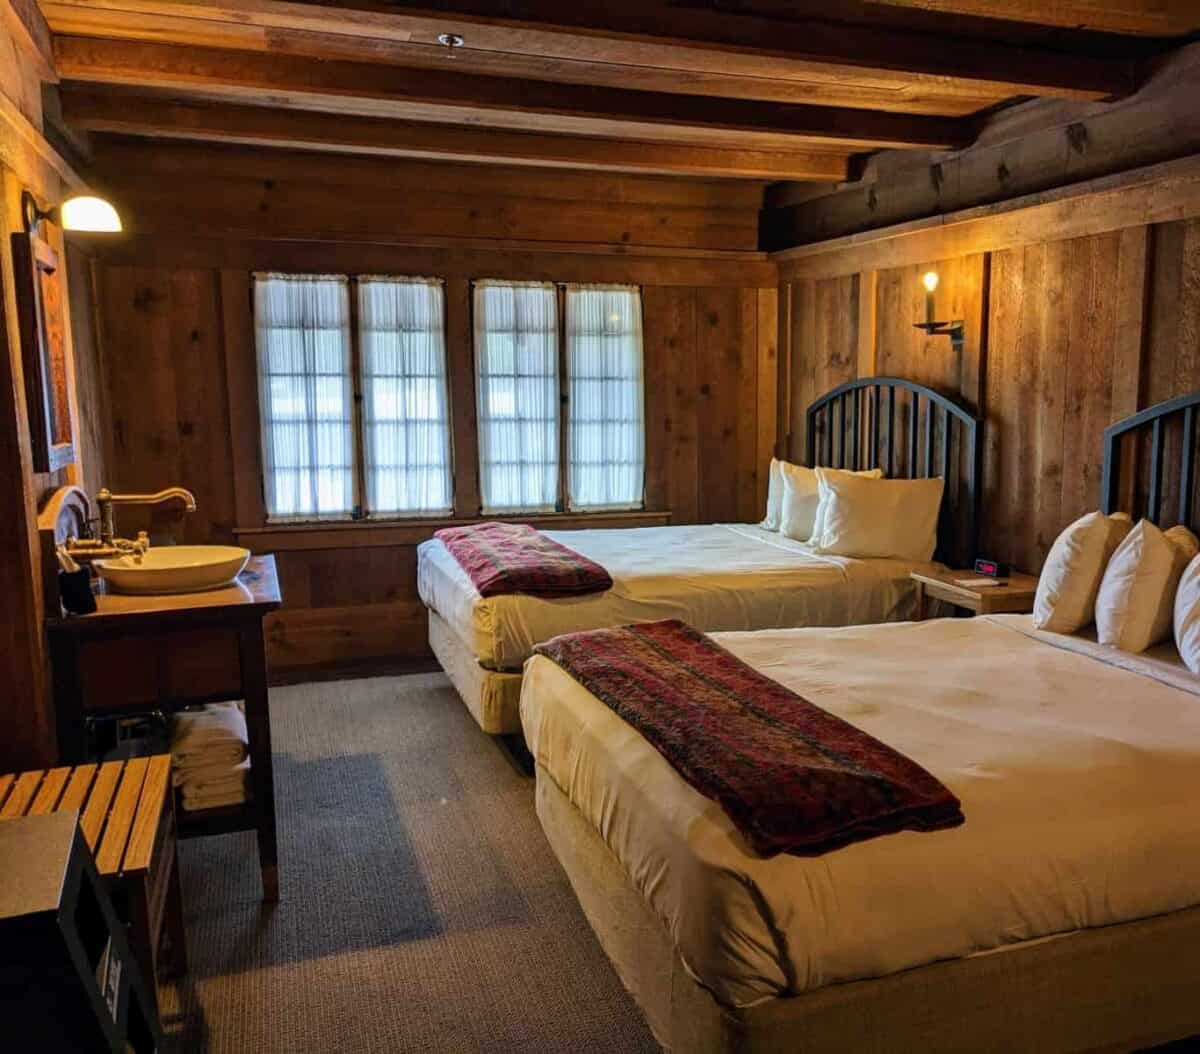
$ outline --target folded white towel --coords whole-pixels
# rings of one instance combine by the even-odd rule
[[[247,762],[246,751],[223,751],[210,757],[204,757],[183,765],[174,765],[172,769],[172,781],[174,786],[197,785],[220,781],[231,777]]]
[[[244,715],[238,703],[208,704],[200,709],[179,712],[172,721],[169,747],[176,766],[180,768],[224,762],[233,766],[246,757],[248,739]]]
[[[182,806],[187,811],[195,811],[222,807],[243,804],[247,799],[247,794],[245,786],[222,792],[215,792],[203,795],[183,798]]]
[[[246,800],[248,775],[250,770],[249,759],[236,766],[213,772],[201,781],[186,780],[181,786],[181,795],[185,807],[190,809],[209,808],[218,805],[235,804]]]

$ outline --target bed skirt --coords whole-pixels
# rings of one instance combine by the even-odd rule
[[[520,689],[523,676],[519,673],[490,671],[480,666],[470,649],[444,619],[429,608],[429,641],[431,649],[480,727],[489,734],[502,735],[522,732],[519,712]]]
[[[610,849],[541,767],[537,767],[536,806],[539,819],[594,931],[624,984],[643,1011],[656,1038],[667,1050],[685,1054],[862,1054],[993,1052],[1131,1051],[1200,1033],[1200,1008],[1195,979],[1200,973],[1200,908],[1031,943],[1002,952],[940,962],[877,979],[841,984],[739,1010],[725,1009],[687,973],[663,924],[633,887]]]

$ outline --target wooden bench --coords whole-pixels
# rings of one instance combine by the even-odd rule
[[[96,865],[129,929],[130,943],[153,997],[156,1001],[161,939],[165,928],[170,938],[171,964],[178,973],[186,970],[186,947],[179,876],[176,864],[176,828],[171,780],[171,756],[167,754],[133,759],[0,775],[0,823],[11,818],[77,810],[82,834],[95,859]]]

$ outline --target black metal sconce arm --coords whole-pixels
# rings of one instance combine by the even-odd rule
[[[930,336],[939,335],[949,336],[953,350],[957,353],[961,353],[965,345],[965,331],[964,322],[960,320],[953,321],[934,321],[914,323],[914,327],[923,330]]]

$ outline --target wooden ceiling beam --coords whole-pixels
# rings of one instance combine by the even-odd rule
[[[1160,0],[1154,3],[1137,0],[1044,0],[873,0],[880,4],[929,12],[1008,20],[1101,32],[1166,37],[1184,36],[1200,30],[1200,10],[1193,0]]]
[[[478,46],[478,37],[472,33],[472,45],[458,50],[451,67],[461,72],[626,88],[632,83],[645,90],[953,116],[971,114],[990,107],[1009,94],[1004,86],[950,81],[944,78],[777,60],[722,56],[717,64],[688,49],[653,44],[627,48],[620,61],[595,61],[586,57],[566,57],[496,50]],[[447,69],[447,51],[430,36],[408,39],[341,31],[336,20],[321,30],[202,18],[177,5],[167,12],[93,6],[89,0],[42,0],[42,7],[56,34],[194,45],[438,69]]]
[[[516,132],[349,115],[169,99],[88,86],[66,85],[61,93],[63,116],[71,126],[87,131],[377,155],[504,163],[623,172],[752,179],[840,181],[847,177],[846,153],[756,151],[523,132]]]
[[[170,89],[197,89],[243,100],[289,100],[295,105],[422,120],[633,138],[793,147],[813,139],[860,147],[959,147],[973,139],[974,123],[954,118],[672,94],[465,74],[450,70],[416,70],[345,61],[317,62],[294,56],[63,35],[55,40],[56,63],[62,79]]]
[[[46,0],[54,18],[79,8],[87,9],[93,25],[108,12],[190,15],[197,24],[237,23],[271,29],[303,30],[436,46],[437,34],[456,30],[466,38],[465,50],[631,66],[670,67],[745,75],[768,64],[782,77],[792,63],[807,68],[810,76],[833,67],[843,79],[857,73],[898,73],[940,80],[949,91],[956,84],[1000,96],[1027,94],[1092,99],[1123,94],[1135,87],[1131,62],[1071,50],[1069,44],[1014,43],[993,35],[921,31],[876,16],[856,23],[827,12],[825,4],[775,4],[770,14],[651,0],[527,0],[499,6],[492,0],[432,0],[428,8],[367,0],[324,0],[320,2],[272,0]],[[804,68],[793,68],[792,76],[804,77]]]

